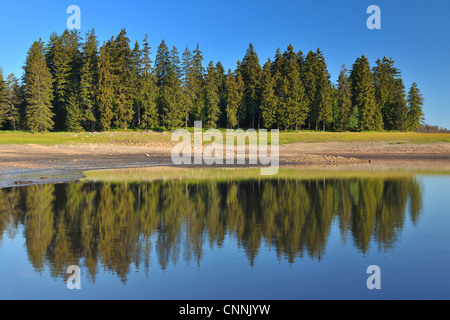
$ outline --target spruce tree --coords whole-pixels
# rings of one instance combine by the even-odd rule
[[[352,111],[351,81],[346,66],[342,65],[340,73],[338,80],[337,105],[338,103],[336,121],[336,126],[337,130],[342,131],[347,130],[349,126],[350,118]]]
[[[242,106],[243,102],[244,90],[245,90],[243,81],[241,75],[237,71],[235,75],[229,69],[227,76],[226,83],[227,105],[226,109],[227,117],[227,128],[236,128],[239,124],[239,112]]]
[[[276,124],[277,116],[277,107],[278,103],[277,98],[275,94],[275,80],[271,73],[271,65],[270,58],[263,66],[261,81],[261,114],[262,126],[267,129],[271,128]]]
[[[80,109],[81,107],[79,101],[74,101],[69,105],[69,98],[77,94],[71,90],[78,90],[80,80],[81,58],[81,54],[79,48],[79,44],[80,36],[76,30],[72,31],[65,30],[61,36],[57,38],[53,35],[47,48],[47,58],[53,58],[48,63],[52,68],[52,72],[54,79],[54,99],[53,103],[55,114],[55,129],[61,130],[65,129],[69,131],[80,131],[82,119]],[[70,115],[70,119],[66,118]],[[74,108],[77,110],[72,110]]]
[[[150,47],[148,43],[148,39],[147,34],[143,42],[143,49],[141,53],[141,58],[140,62],[142,67],[141,79],[140,81],[141,85],[139,89],[140,93],[139,95],[140,99],[141,115],[142,120],[140,126],[140,127],[145,129],[152,128],[158,126],[158,113],[156,101],[157,97],[157,90],[156,81],[153,68],[152,67],[152,62],[150,58]]]
[[[122,29],[114,41],[113,60],[113,71],[115,75],[114,79],[116,80],[114,84],[114,116],[113,120],[114,126],[123,129],[127,129],[131,124],[134,114],[134,99],[136,90],[135,85],[136,84],[129,80],[133,78],[131,56],[131,50],[129,44],[130,40],[126,35],[125,29]]]
[[[95,29],[86,32],[86,40],[83,45],[81,74],[80,87],[80,96],[82,116],[84,128],[90,130],[91,132],[95,130],[97,118],[97,105],[98,83],[98,42],[95,33]]]
[[[20,97],[19,99],[20,91],[20,86],[17,79],[14,74],[10,74],[6,79],[7,99],[6,118],[5,116],[6,123],[8,128],[12,130],[17,130],[20,124]]]
[[[53,81],[52,76],[45,60],[44,51],[44,43],[40,40],[33,43],[27,54],[25,68],[24,82],[26,91],[26,119],[29,130],[43,132],[52,129],[54,125],[52,108],[53,92]]]
[[[242,118],[246,117],[248,126],[252,128],[256,127],[259,116],[260,93],[259,95],[260,85],[261,69],[258,56],[255,51],[253,45],[250,43],[245,55],[239,66],[239,70],[243,79],[245,87],[244,102],[243,109],[241,113]]]
[[[318,85],[318,75],[320,74],[318,57],[316,53],[312,51],[309,51],[305,59],[304,66],[304,71],[301,76],[305,89],[305,96],[309,109],[309,114],[307,120],[308,125],[308,129],[311,129],[312,124],[317,121],[318,113],[317,99]]]
[[[203,57],[202,52],[199,48],[198,43],[196,48],[193,52],[192,66],[191,85],[194,96],[194,101],[192,107],[192,122],[198,120],[204,121],[203,117],[204,113],[203,109],[205,104],[204,99],[204,75],[205,71],[202,65]]]
[[[226,126],[226,104],[227,106],[226,99],[226,79],[225,70],[221,62],[220,61],[216,64],[215,68],[216,74],[216,80],[219,98],[219,105],[220,115],[218,123],[218,127],[222,127]]]
[[[1,67],[0,68],[0,129],[6,121],[8,105],[8,94],[7,85],[3,77],[3,71]]]
[[[98,125],[100,130],[106,131],[111,129],[112,121],[114,114],[113,115],[114,103],[114,84],[115,82],[111,55],[112,39],[105,42],[100,49],[100,53],[98,63],[98,74],[99,78],[98,83]]]
[[[318,48],[316,54],[317,55],[319,67],[319,71],[317,81],[317,85],[316,102],[314,105],[316,109],[314,113],[314,117],[318,117],[315,119],[316,123],[316,130],[317,128],[317,122],[322,122],[323,131],[325,131],[327,125],[330,124],[333,118],[332,104],[332,100],[331,83],[329,79],[330,78],[325,61],[325,59],[321,51]]]
[[[207,121],[206,126],[209,128],[216,128],[218,124],[220,113],[220,108],[219,106],[220,100],[216,75],[216,70],[212,60],[207,66],[207,74],[205,80],[205,118]]]
[[[190,115],[192,111],[193,106],[195,97],[193,90],[193,71],[192,73],[193,67],[193,57],[191,52],[187,46],[182,55],[181,74],[182,72],[182,101],[184,112],[185,129],[187,128],[189,123]]]
[[[393,109],[395,113],[395,124],[393,128],[395,130],[403,131],[407,131],[409,127],[408,120],[408,111],[407,104],[406,100],[405,87],[401,78],[396,78],[395,83],[393,97]]]
[[[378,107],[378,109],[382,116],[383,128],[387,130],[393,130],[396,125],[396,114],[394,102],[396,91],[396,81],[400,76],[400,71],[394,67],[394,61],[385,57],[382,60],[378,59],[375,66],[373,68],[375,96]]]
[[[155,66],[159,91],[158,98],[158,106],[161,117],[162,125],[170,129],[178,127],[183,123],[184,115],[181,90],[181,84],[179,76],[181,68],[179,65],[179,57],[175,57],[176,50],[172,49],[172,53],[170,53],[167,46],[163,40],[158,48],[155,62]]]
[[[424,121],[424,114],[422,108],[424,99],[415,81],[411,86],[408,92],[407,100],[408,106],[408,129],[413,131],[417,129],[421,125],[423,125]]]
[[[375,90],[373,84],[373,78],[367,57],[363,56],[357,59],[353,65],[351,74],[352,90],[352,103],[354,107],[356,107],[359,114],[359,129],[371,131],[380,130],[380,123],[377,123],[377,105],[375,101]]]

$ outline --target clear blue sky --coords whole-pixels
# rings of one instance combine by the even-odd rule
[[[262,63],[273,57],[278,46],[283,50],[291,43],[296,50],[309,51],[319,47],[324,53],[332,81],[336,80],[343,62],[350,68],[356,58],[365,54],[373,67],[377,58],[392,57],[400,69],[407,89],[415,80],[425,97],[424,111],[427,123],[450,128],[450,0],[419,1],[415,0],[330,0],[326,1],[280,0],[228,0],[224,1],[204,0],[176,0],[156,1],[134,0],[121,1],[65,0],[1,0],[0,5],[0,65],[4,70],[5,76],[11,72],[21,76],[26,53],[32,42],[40,38],[47,41],[51,32],[61,33],[66,27],[67,14],[66,10],[69,5],[78,5],[81,10],[81,31],[83,35],[88,29],[95,28],[101,43],[125,27],[132,42],[143,39],[147,33],[154,52],[163,38],[171,46],[175,45],[181,53],[187,45],[193,50],[198,41],[203,52],[206,66],[210,60],[221,61],[226,68],[235,69],[236,61],[242,59],[248,46],[252,41]],[[373,4],[381,8],[381,30],[370,30],[366,27],[367,7]]]

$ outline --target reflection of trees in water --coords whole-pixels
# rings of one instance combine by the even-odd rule
[[[125,281],[133,264],[138,269],[143,265],[148,272],[152,245],[155,250],[159,264],[165,270],[170,263],[176,263],[181,256],[187,263],[194,262],[199,265],[203,254],[204,246],[222,246],[227,235],[233,236],[244,250],[252,266],[260,248],[264,244],[276,250],[278,256],[291,262],[305,254],[314,259],[320,259],[324,253],[330,227],[335,218],[344,241],[351,238],[358,250],[365,254],[372,240],[377,241],[380,250],[392,249],[405,220],[406,208],[408,202],[411,220],[416,223],[422,207],[422,195],[421,188],[414,178],[385,179],[380,177],[371,179],[265,180],[220,182],[210,181],[195,183],[172,181],[132,184],[122,183],[97,183],[54,185],[38,185],[18,188],[0,189],[0,233],[6,231],[11,238],[19,226],[23,224],[29,258],[34,267],[39,270],[48,265],[53,276],[65,276],[66,266],[73,264],[84,265],[94,282],[99,263]]]

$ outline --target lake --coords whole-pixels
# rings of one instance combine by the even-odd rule
[[[141,182],[107,181],[35,185],[0,189],[0,299],[290,299],[450,299],[450,199],[449,195],[450,175],[407,174],[393,175],[381,174],[368,177],[326,177],[255,179],[160,180]],[[80,289],[69,290],[66,283],[68,278],[67,267],[73,265],[80,267]],[[369,290],[366,283],[371,274],[366,271],[370,265],[379,266],[381,289]]]

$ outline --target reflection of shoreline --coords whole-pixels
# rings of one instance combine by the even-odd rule
[[[243,249],[252,266],[262,246],[269,246],[274,249],[278,256],[292,263],[305,255],[317,261],[324,256],[331,224],[337,219],[343,239],[351,239],[357,250],[363,253],[367,251],[372,240],[377,240],[380,250],[392,249],[408,214],[411,220],[416,224],[422,208],[422,188],[413,177],[405,178],[318,179],[300,180],[259,180],[218,182],[210,181],[190,183],[186,181],[158,181],[150,183],[97,183],[50,185],[38,185],[0,190],[0,233],[7,229],[12,235],[23,224],[29,260],[38,271],[49,266],[54,277],[64,277],[67,265],[83,263],[94,281],[100,265],[104,266],[125,281],[132,265],[142,266],[148,271],[151,249],[156,249],[159,266],[163,269],[180,259],[201,263],[204,246],[223,245],[226,236],[232,236]]]

